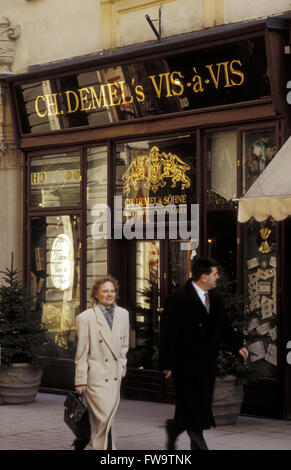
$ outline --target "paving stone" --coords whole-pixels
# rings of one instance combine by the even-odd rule
[[[71,444],[74,438],[72,433],[63,421],[64,404],[65,396],[42,393],[39,393],[34,403],[22,405],[0,405],[0,450],[72,450]],[[165,450],[166,436],[164,426],[165,420],[173,416],[174,409],[173,405],[131,400],[121,400],[118,412],[115,421],[115,432],[117,436],[117,449],[122,450]],[[235,425],[221,426],[205,431],[205,436],[209,449],[216,450],[291,450],[291,421],[279,420],[241,416]],[[189,450],[189,439],[186,432],[179,436],[176,449],[183,450]]]

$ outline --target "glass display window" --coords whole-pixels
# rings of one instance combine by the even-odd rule
[[[136,342],[135,355],[136,363],[139,367],[150,368],[158,368],[159,350],[159,321],[158,310],[160,306],[160,243],[156,241],[142,242],[138,241],[136,245],[136,316],[135,320],[136,326],[135,332],[136,336]]]
[[[257,374],[262,377],[277,377],[277,371],[277,249],[277,223],[272,217],[262,223],[252,219],[243,225],[243,251],[244,255],[243,264],[245,293],[248,299],[247,318],[247,341],[250,354],[250,360]],[[274,127],[249,130],[242,132],[242,158],[243,162],[242,183],[243,194],[247,191],[275,156],[277,150],[276,139],[276,131]]]
[[[87,207],[86,254],[87,261],[86,265],[87,277],[86,275],[87,287],[87,306],[91,304],[90,297],[91,286],[97,278],[107,274],[107,263],[108,259],[107,250],[107,239],[101,237],[99,232],[94,228],[104,216],[106,210],[107,200],[107,146],[97,146],[87,148],[87,160],[86,164],[87,168],[86,183]],[[104,230],[101,231],[104,235]]]
[[[23,134],[37,134],[77,127],[99,126],[123,121],[194,110],[233,103],[237,103],[264,98],[271,95],[267,69],[264,35],[215,46],[211,48],[179,53],[175,51],[160,57],[152,57],[144,60],[132,61],[103,68],[94,68],[84,71],[67,72],[57,77],[53,76],[33,82],[25,82],[15,86],[16,98],[20,111],[20,123]]]
[[[174,223],[178,213],[177,206],[182,205],[181,210],[187,210],[187,218],[190,214],[189,205],[197,202],[196,169],[196,137],[191,135],[180,135],[182,136],[125,143],[116,145],[115,170],[115,196],[121,198],[120,208],[122,209],[122,216],[118,217],[119,223],[127,221],[132,215],[132,210],[135,206],[140,208],[138,223],[142,226],[146,221],[148,227],[155,222],[156,213],[152,216],[151,208],[160,207],[165,215],[165,220]],[[146,238],[155,238],[153,235]],[[170,208],[168,213],[166,208]]]
[[[30,179],[30,207],[40,209],[50,207],[77,206],[80,205],[80,185],[81,181],[80,158],[80,152],[66,152],[53,155],[42,155],[31,158]]]
[[[191,241],[188,242],[188,249],[181,249],[181,243],[185,243],[178,240],[170,240],[170,260],[169,258],[170,266],[170,289],[171,291],[175,289],[184,285],[187,280],[191,277],[191,260],[197,255],[196,250],[191,249]]]
[[[250,360],[258,376],[265,377],[277,377],[277,268],[276,245],[276,222],[271,218],[267,221],[260,223],[252,219],[244,225],[244,269],[245,291],[248,298],[246,315],[247,325],[246,331],[247,339],[247,345],[250,355]]]
[[[236,130],[230,130],[228,131],[221,131],[208,133],[206,142],[207,152],[207,207],[216,209],[234,207],[231,200],[237,197],[237,134]]]
[[[236,243],[237,233],[236,209],[233,201],[237,196],[238,181],[237,168],[237,130],[230,130],[207,132],[206,139],[206,162],[205,162],[207,186],[206,193],[206,240],[205,247],[207,256],[214,258],[219,264],[227,277],[232,280],[237,279],[237,247]]]
[[[33,308],[39,312],[42,323],[48,329],[53,343],[60,349],[62,356],[67,357],[74,357],[75,351],[76,334],[75,319],[80,310],[80,217],[76,215],[51,215],[32,217],[30,222],[31,234],[30,285],[34,303]]]
[[[275,155],[277,151],[276,140],[276,132],[274,128],[266,129],[257,129],[243,132],[242,136],[243,140],[243,194],[248,190]]]
[[[35,303],[34,308],[39,310],[41,321],[50,333],[52,342],[58,349],[58,356],[73,358],[76,344],[76,336],[75,316],[90,305],[90,289],[96,278],[107,275],[107,238],[97,238],[93,228],[98,218],[98,207],[106,207],[108,182],[107,167],[107,146],[89,146],[75,151],[56,152],[49,155],[36,154],[30,157],[29,187],[30,203],[28,207],[28,234],[27,239],[30,271],[28,273],[31,291]],[[80,176],[84,167],[84,178]],[[85,276],[80,278],[81,269]],[[55,354],[53,349],[51,354]]]

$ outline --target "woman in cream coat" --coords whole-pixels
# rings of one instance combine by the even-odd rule
[[[76,366],[75,373],[75,385],[77,393],[83,393],[89,410],[91,429],[91,439],[90,444],[94,450],[101,450],[111,448],[110,441],[114,450],[115,446],[111,430],[112,422],[120,400],[120,387],[122,378],[126,372],[126,358],[129,342],[129,318],[128,311],[117,306],[115,302],[118,288],[117,282],[112,276],[108,276],[95,282],[91,291],[92,307],[78,315],[76,319],[78,342],[75,362]]]

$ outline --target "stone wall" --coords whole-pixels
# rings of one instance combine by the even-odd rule
[[[218,25],[257,18],[280,13],[290,10],[290,0],[262,0],[258,2],[235,0],[85,0],[30,0],[1,0],[1,14],[9,19],[12,25],[19,25],[21,33],[16,45],[15,59],[11,71],[15,73],[25,72],[29,65],[41,64],[110,49],[127,45],[157,39],[145,18],[146,13],[153,20],[158,20],[159,10],[161,6],[161,15],[162,37],[167,37],[183,33],[212,27]],[[158,21],[154,21],[155,26],[158,30]]]

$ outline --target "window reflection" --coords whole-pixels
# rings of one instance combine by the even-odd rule
[[[247,191],[266,167],[275,155],[277,150],[276,147],[276,136],[275,129],[264,129],[260,130],[256,130],[248,131],[243,133],[243,194]]]
[[[158,368],[159,352],[159,318],[160,296],[160,242],[152,241],[154,242],[137,242],[136,247],[136,312],[135,325],[136,345],[134,353],[136,367],[151,368]]]
[[[129,215],[131,205],[137,205],[144,208],[148,205],[154,206],[160,204],[165,207],[170,204],[176,205],[196,203],[196,183],[194,185],[196,169],[196,159],[195,136],[186,135],[164,139],[143,141],[116,145],[115,176],[115,195],[123,197],[123,209],[128,207]]]
[[[91,70],[33,83],[26,83],[16,87],[19,101],[19,109],[23,109],[23,115],[21,120],[23,133],[40,133],[79,126],[98,126],[108,123],[179,112],[262,98],[270,95],[265,52],[264,36],[199,51],[168,55],[162,58],[152,58],[139,62],[113,66],[98,70]]]
[[[228,275],[230,279],[236,279],[236,256],[237,252],[236,241],[236,210],[232,199],[237,197],[237,134],[235,130],[215,132],[207,134],[207,152],[206,156],[207,180],[207,191],[206,195],[207,211],[206,219],[207,227],[206,247],[207,251],[207,256],[214,258]]]
[[[75,215],[61,215],[57,216],[48,216],[32,217],[31,222],[31,247],[32,251],[31,262],[31,292],[34,299],[34,309],[40,312],[40,316],[44,325],[48,330],[55,345],[60,348],[64,357],[73,357],[75,345],[75,316],[79,313],[80,307],[80,217]]]
[[[191,242],[187,242],[189,246],[189,250],[181,249],[181,243],[185,243],[178,240],[170,240],[170,290],[173,290],[184,285],[191,276],[191,260],[197,255],[196,250],[191,250]]]
[[[80,166],[80,156],[79,152],[72,152],[47,156],[33,157],[31,160],[31,179],[30,181],[31,207],[36,208],[50,207],[73,206],[80,204],[80,183],[81,179]]]
[[[98,239],[92,236],[92,226],[97,219],[98,221],[98,215],[92,215],[92,208],[98,204],[107,204],[107,147],[103,146],[98,147],[91,147],[87,149],[87,237],[86,241],[87,247],[87,261],[86,265],[87,273],[87,305],[90,306],[90,293],[91,287],[96,278],[101,277],[107,274],[107,239],[104,238]]]
[[[231,200],[237,197],[237,144],[236,131],[226,131],[224,132],[217,132],[209,134],[207,140],[207,203],[208,207],[217,208],[221,208],[232,207]]]

